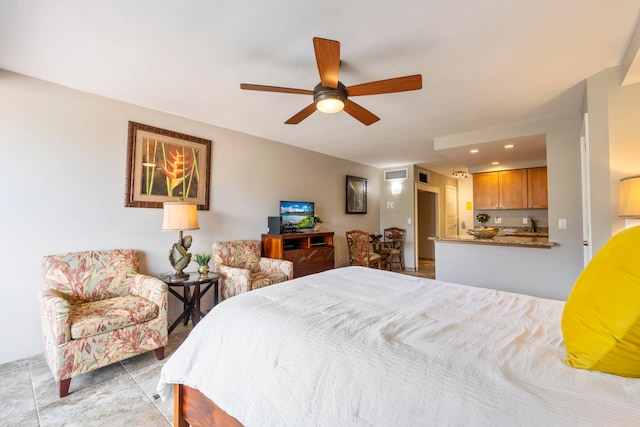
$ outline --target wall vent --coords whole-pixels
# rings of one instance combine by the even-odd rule
[[[406,180],[408,177],[408,171],[407,167],[402,169],[390,170],[384,171],[384,180],[386,181],[397,180]]]
[[[427,171],[426,171],[419,169],[418,172],[418,182],[428,184],[430,183],[430,173]]]

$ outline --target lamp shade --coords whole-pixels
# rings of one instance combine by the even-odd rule
[[[324,113],[336,113],[342,111],[344,107],[344,103],[341,99],[337,98],[332,98],[328,97],[319,100],[315,103],[318,110]]]
[[[619,201],[619,206],[618,215],[621,217],[633,218],[640,217],[640,176],[623,178],[620,182]]]
[[[183,202],[164,202],[164,210],[162,230],[190,230],[199,229],[199,226],[197,214],[197,205]]]

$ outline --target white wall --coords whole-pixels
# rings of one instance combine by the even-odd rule
[[[384,180],[384,170],[380,170],[380,225],[372,231],[379,230],[381,234],[385,228],[396,227],[406,229],[405,251],[404,258],[406,268],[411,270],[415,268],[414,255],[415,234],[414,225],[414,192],[413,188],[414,174],[413,165],[404,165],[386,169],[385,170],[408,168],[408,178],[402,182],[402,190],[401,194],[392,194],[391,189],[391,183]],[[392,202],[394,207],[388,207],[388,202]]]
[[[465,234],[467,229],[475,227],[475,219],[473,211],[473,178],[470,174],[468,178],[458,180],[458,229],[460,234]],[[467,209],[467,204],[470,204],[471,209]]]
[[[587,79],[587,89],[585,106],[589,116],[590,163],[591,183],[593,249],[594,253],[614,234],[622,230],[625,225],[625,221],[617,216],[617,210],[620,178],[640,175],[640,83],[621,86],[621,78],[619,66],[605,70]]]
[[[565,300],[574,281],[568,284],[559,281],[558,272],[549,267],[559,248],[544,249],[540,248],[496,246],[476,244],[468,244],[441,242],[436,242],[436,278],[444,281],[467,284],[474,286],[526,294],[546,298]]]
[[[493,282],[496,288],[505,289],[511,288],[521,292],[561,299],[565,299],[583,266],[582,255],[582,236],[580,162],[579,140],[580,134],[580,114],[571,115],[503,126],[439,139],[434,142],[437,149],[442,148],[468,145],[481,142],[505,139],[519,136],[544,133],[547,141],[547,158],[549,209],[549,239],[560,244],[549,250],[513,248],[502,248],[506,251],[511,251],[509,257],[492,259],[491,263],[500,265],[500,269],[488,268],[481,271],[465,267],[461,257],[455,258],[456,251],[470,251],[463,244],[436,244],[436,278],[472,285],[483,286]],[[521,265],[532,265],[531,275],[527,277],[525,291],[519,284],[506,282],[529,273],[522,270]],[[567,219],[568,227],[565,231],[558,228],[559,218]],[[487,257],[494,253],[503,253],[492,249],[486,251]],[[534,259],[531,251],[537,251]],[[478,254],[473,253],[477,260]]]
[[[344,230],[355,228],[374,230],[380,228],[379,195],[380,173],[377,169],[186,119],[91,95],[16,74],[0,70],[0,147],[2,154],[2,166],[0,222],[2,226],[3,242],[0,255],[4,262],[0,295],[0,363],[42,352],[42,345],[38,293],[42,287],[40,261],[43,255],[87,249],[136,248],[142,250],[141,271],[156,275],[170,270],[167,253],[178,234],[161,232],[161,209],[124,208],[126,151],[128,121],[135,121],[212,140],[211,211],[199,211],[200,230],[190,232],[194,240],[191,252],[209,252],[212,241],[228,239],[258,239],[266,230],[267,216],[278,215],[278,200],[308,200],[316,202],[317,214],[324,219],[323,230],[335,231],[337,266],[345,265],[347,260]],[[345,215],[345,178],[347,174],[368,178],[368,215]],[[176,313],[177,301],[170,298],[170,313]]]

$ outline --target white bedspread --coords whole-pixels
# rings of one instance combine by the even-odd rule
[[[199,390],[246,426],[623,426],[640,425],[640,380],[570,368],[562,362],[565,356],[560,329],[562,302],[423,279],[361,267],[346,267],[302,278],[239,295],[220,304],[205,317],[165,365],[157,388],[163,399],[171,397],[172,383],[183,383]]]

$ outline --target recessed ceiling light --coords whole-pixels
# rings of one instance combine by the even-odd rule
[[[497,161],[495,161],[490,164],[494,165],[498,165],[500,163]]]
[[[514,147],[514,144],[507,144],[509,145],[505,145],[504,148],[509,149]]]
[[[477,149],[474,149],[470,150],[470,153],[477,153],[480,151]]]

